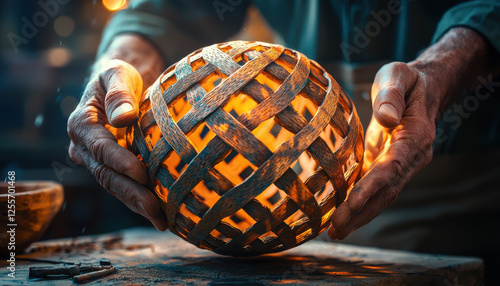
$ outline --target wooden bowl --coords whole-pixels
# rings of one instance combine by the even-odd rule
[[[55,182],[43,181],[23,182],[15,182],[15,222],[9,221],[9,200],[12,200],[8,193],[8,183],[0,183],[0,214],[1,218],[0,227],[0,254],[6,255],[14,250],[9,248],[10,233],[6,232],[15,227],[15,252],[20,253],[33,242],[37,241],[43,234],[63,205],[64,199],[63,186]],[[15,226],[7,225],[9,224],[16,224]]]

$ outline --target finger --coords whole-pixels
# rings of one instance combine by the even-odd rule
[[[386,208],[392,204],[393,198],[395,201],[398,192],[396,187],[390,187],[380,191],[368,200],[365,205],[359,213],[354,215],[344,227],[340,229],[336,229],[332,227],[329,230],[329,235],[332,239],[336,239],[341,240],[345,238],[350,234],[359,228],[367,224],[379,215]]]
[[[377,73],[372,89],[372,96],[373,114],[377,121],[383,126],[387,128],[394,128],[400,123],[405,107],[405,96],[414,86],[418,78],[417,73],[410,68],[404,63],[396,62],[383,66]]]
[[[111,168],[119,173],[127,176],[143,185],[147,183],[148,177],[146,169],[136,156],[129,151],[118,144],[114,135],[101,125],[95,123],[84,113],[70,117],[68,125],[68,133],[73,142],[81,148],[85,147],[91,154],[95,160]],[[72,155],[81,156],[81,151],[79,152],[77,147]],[[81,157],[79,160],[82,161]]]
[[[161,231],[165,230],[167,226],[165,215],[162,210],[158,199],[149,190],[133,181],[131,179],[116,172],[112,169],[100,163],[94,159],[88,151],[80,153],[85,165],[96,178],[100,185],[107,190],[110,194],[114,196],[124,203],[128,208],[150,220],[157,229]]]
[[[352,217],[359,214],[370,199],[383,189],[389,186],[399,186],[407,182],[412,174],[416,165],[412,164],[412,159],[416,156],[405,142],[400,141],[394,143],[388,148],[383,150],[378,158],[374,162],[363,178],[357,183],[349,194],[345,202],[340,205],[334,212],[332,216],[332,227],[337,231],[346,227]],[[398,196],[388,197],[388,203],[392,204],[393,200]],[[332,229],[329,233],[333,233]]]
[[[81,155],[81,149],[80,149],[71,141],[68,151],[68,153],[70,157],[71,160],[78,164],[83,166],[84,164],[83,159]]]
[[[386,128],[380,125],[376,119],[373,116],[372,118],[366,132],[365,141],[365,147],[363,163],[363,174],[366,172],[379,155],[382,150],[387,147],[387,143],[390,136]]]
[[[105,69],[99,73],[99,80],[105,93],[106,93],[104,102],[107,117],[110,124],[115,127],[123,127],[131,125],[138,118],[139,108],[139,102],[142,96],[143,83],[140,75],[136,69],[129,64],[122,61],[112,60],[107,64]]]

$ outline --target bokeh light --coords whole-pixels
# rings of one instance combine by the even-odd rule
[[[127,3],[127,1],[125,0],[102,0],[103,5],[109,10],[112,11],[114,11],[125,8]]]
[[[56,47],[58,48],[53,48],[47,51],[46,57],[48,64],[54,67],[62,67],[66,65],[67,65],[71,58],[71,54],[69,50],[65,48],[61,47]]]
[[[59,16],[54,22],[54,29],[57,34],[62,37],[66,37],[70,36],[73,32],[74,31],[75,23],[73,19],[69,17],[65,16]]]
[[[72,96],[67,96],[65,97],[64,97],[60,104],[61,111],[63,112],[64,116],[68,117],[78,104],[78,100],[76,97]]]

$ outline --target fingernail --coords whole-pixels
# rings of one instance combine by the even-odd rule
[[[393,106],[390,104],[384,104],[380,107],[379,111],[385,116],[390,118],[395,121],[399,121],[398,119],[398,115],[397,111],[394,106]]]
[[[114,110],[111,115],[111,120],[113,120],[117,117],[134,110],[133,106],[129,103],[123,103]]]
[[[335,230],[333,226],[330,226],[329,230],[328,231],[328,235],[332,240],[336,240],[337,239],[335,234]]]
[[[166,220],[164,217],[155,217],[155,218],[151,220],[152,224],[160,231],[165,231],[168,227]]]

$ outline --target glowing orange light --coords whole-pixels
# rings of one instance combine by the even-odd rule
[[[281,251],[303,243],[315,237],[329,226],[331,215],[336,205],[343,201],[348,187],[354,184],[361,170],[363,151],[363,132],[353,105],[334,80],[321,67],[298,52],[282,47],[259,42],[242,42],[238,41],[211,46],[195,51],[165,71],[147,92],[141,104],[139,120],[127,130],[127,147],[142,160],[150,175],[152,189],[162,203],[172,232],[200,248],[213,250],[219,254],[245,256]]]
[[[103,0],[102,2],[105,7],[110,11],[114,11],[125,8],[127,3],[127,1],[125,0]]]
[[[56,47],[58,48],[53,48],[47,51],[46,58],[49,64],[50,65],[56,67],[62,67],[68,64],[71,59],[71,54],[69,50],[65,48],[61,47]]]

